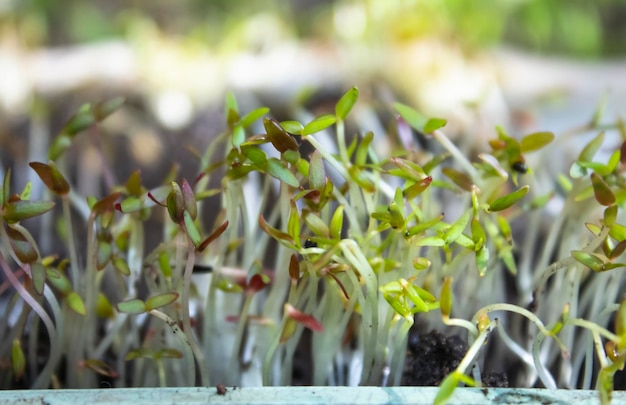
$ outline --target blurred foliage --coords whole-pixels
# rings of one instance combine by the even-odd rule
[[[276,29],[298,39],[353,40],[368,44],[428,37],[435,37],[461,44],[468,50],[505,43],[523,47],[540,53],[569,55],[579,57],[606,57],[626,54],[626,24],[626,0],[608,0],[503,0],[484,2],[460,0],[410,0],[385,2],[376,0],[296,0],[288,2],[273,0],[246,1],[238,0],[188,0],[175,2],[166,0],[98,0],[87,2],[80,0],[64,0],[61,7],[56,0],[8,0],[0,9],[0,24],[13,23],[17,25],[23,41],[32,46],[59,45],[126,36],[135,29],[135,25],[150,21],[166,35],[198,39],[210,46],[219,48],[225,45],[237,45],[238,40],[232,41],[233,36],[241,39],[241,34],[264,37]],[[263,16],[269,24],[249,24]]]

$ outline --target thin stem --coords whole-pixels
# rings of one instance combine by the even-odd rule
[[[209,386],[208,375],[208,371],[204,361],[204,357],[195,339],[191,325],[189,310],[189,302],[191,279],[195,258],[195,246],[188,240],[188,249],[186,266],[184,272],[183,284],[182,305],[183,329],[195,357],[199,364],[200,378],[203,386]],[[192,363],[194,372],[190,380],[194,386],[195,384],[195,370],[194,357],[187,359]]]
[[[79,273],[79,269],[77,251],[74,236],[74,229],[72,225],[71,213],[70,206],[70,200],[67,196],[63,196],[62,201],[63,211],[63,215],[65,219],[66,225],[67,238],[68,246],[70,257],[72,280],[73,288],[75,291],[79,289],[79,284],[80,280]]]
[[[231,361],[229,381],[234,385],[238,384],[237,379],[237,375],[240,369],[239,364],[240,364],[239,355],[244,334],[246,329],[250,306],[254,297],[252,294],[246,293],[242,309],[241,310],[234,341],[231,357]]]
[[[572,256],[569,256],[556,262],[551,265],[542,273],[540,278],[534,285],[534,298],[536,302],[539,299],[543,293],[548,279],[554,274],[561,269],[570,267],[578,263]],[[583,249],[584,252],[589,253],[594,252],[603,242],[609,234],[610,228],[606,227],[602,229],[599,235],[593,238]]]
[[[28,292],[14,275],[1,251],[0,254],[0,264],[7,278],[25,302],[27,304],[36,312],[46,327],[49,336],[51,349],[57,349],[57,334],[56,329],[51,319],[44,309]],[[52,368],[56,365],[52,356],[48,360],[41,373],[45,376],[48,376],[52,374]],[[41,379],[37,379],[33,385],[34,390],[35,389],[47,388],[49,381],[44,381]]]
[[[151,309],[148,313],[162,320],[169,326],[172,331],[180,340],[182,344],[185,358],[190,360],[186,362],[187,366],[187,374],[189,378],[188,382],[189,381],[193,381],[195,386],[195,372],[194,355],[191,348],[191,342],[189,341],[186,333],[182,331],[177,322],[166,314],[156,309]]]
[[[443,132],[439,130],[435,130],[432,134],[433,138],[435,138],[457,161],[461,166],[469,175],[473,179],[477,178],[478,174],[476,170],[469,160],[465,156],[465,154],[458,149]]]

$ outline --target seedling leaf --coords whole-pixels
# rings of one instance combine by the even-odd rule
[[[594,271],[599,272],[604,270],[605,262],[600,258],[597,255],[578,250],[571,251],[571,253],[574,258],[575,259],[582,264],[588,267]]]
[[[27,231],[23,228],[14,228],[10,226],[5,229],[9,238],[10,244],[14,252],[18,258],[22,263],[29,263],[33,262],[38,259],[38,254],[34,247],[26,236],[22,233]]]
[[[86,309],[84,303],[82,299],[78,293],[74,291],[72,291],[65,297],[65,301],[69,307],[77,313],[81,315],[86,315]]]
[[[269,112],[269,108],[265,107],[261,107],[254,110],[248,113],[242,117],[238,123],[240,127],[245,128],[249,126],[254,122],[265,115]]]
[[[31,265],[31,271],[33,283],[34,288],[38,295],[42,295],[43,293],[46,276],[46,270],[44,266],[39,262],[32,262]]]
[[[601,132],[593,139],[587,144],[579,154],[578,161],[583,162],[591,162],[596,153],[601,146],[604,140],[605,132]]]
[[[269,140],[275,148],[277,150],[282,153],[288,150],[298,150],[298,145],[294,138],[290,134],[285,131],[278,121],[272,118],[264,118],[263,123]]]
[[[315,118],[315,119],[305,125],[301,132],[303,136],[304,135],[310,135],[321,131],[329,127],[335,123],[337,119],[334,115],[327,114]]]
[[[18,222],[22,220],[37,216],[51,210],[55,205],[55,203],[51,201],[30,201],[18,200],[5,203],[3,217],[10,223]]]
[[[275,158],[271,158],[266,161],[265,167],[264,167],[268,174],[272,176],[293,187],[299,187],[299,182],[293,173],[286,167],[283,164],[279,159]]]
[[[64,177],[60,172],[53,161],[51,161],[47,164],[36,162],[30,162],[29,166],[34,170],[45,185],[49,189],[53,192],[60,195],[65,195],[70,191],[70,186]]]
[[[352,87],[343,95],[337,103],[335,107],[335,113],[337,120],[345,120],[345,119],[352,109],[357,100],[359,96],[359,91],[357,87]]]
[[[527,194],[529,190],[529,186],[527,185],[509,194],[499,198],[492,202],[489,206],[489,211],[494,212],[501,211],[510,207],[519,201]]]
[[[591,175],[591,180],[594,194],[596,201],[602,205],[606,206],[610,206],[614,204],[616,200],[615,195],[603,178],[594,172]]]
[[[554,138],[554,134],[551,132],[538,132],[523,137],[520,142],[520,149],[522,154],[532,152],[540,149],[552,142]]]
[[[325,171],[321,154],[318,150],[315,150],[311,156],[309,167],[309,172],[308,176],[310,188],[315,189],[320,189],[324,186],[326,179]]]
[[[145,312],[149,311],[166,306],[174,302],[179,298],[179,294],[175,292],[168,292],[155,295],[147,299],[145,303]]]
[[[140,299],[130,299],[125,301],[119,302],[116,306],[119,313],[135,314],[146,313],[146,306],[144,302]]]

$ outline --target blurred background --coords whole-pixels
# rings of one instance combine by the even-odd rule
[[[429,115],[447,118],[449,136],[492,137],[494,125],[501,125],[517,135],[540,129],[560,132],[589,121],[601,98],[607,96],[605,120],[615,121],[626,105],[626,1],[552,0],[497,0],[486,2],[455,0],[317,0],[254,0],[150,0],[0,0],[0,160],[4,168],[43,159],[50,139],[82,104],[120,95],[128,96],[128,107],[107,121],[106,132],[115,135],[111,154],[163,175],[169,162],[190,157],[181,145],[203,146],[224,128],[223,102],[226,91],[234,91],[244,111],[266,104],[279,119],[292,118],[296,107],[303,106],[314,113],[323,111],[351,86],[360,87],[362,101],[381,114],[391,115],[389,103],[402,100]],[[98,193],[88,169],[76,179],[90,193]],[[94,160],[87,150],[75,156],[87,169]],[[361,114],[362,126],[377,130],[375,123]]]

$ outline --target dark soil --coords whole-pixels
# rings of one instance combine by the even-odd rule
[[[464,356],[468,348],[466,343],[458,336],[446,336],[440,332],[435,330],[422,334],[412,333],[409,338],[408,349],[401,385],[410,386],[438,386],[445,377],[456,368]],[[483,385],[490,387],[508,387],[508,379],[506,374],[501,372],[489,372],[483,375]]]

